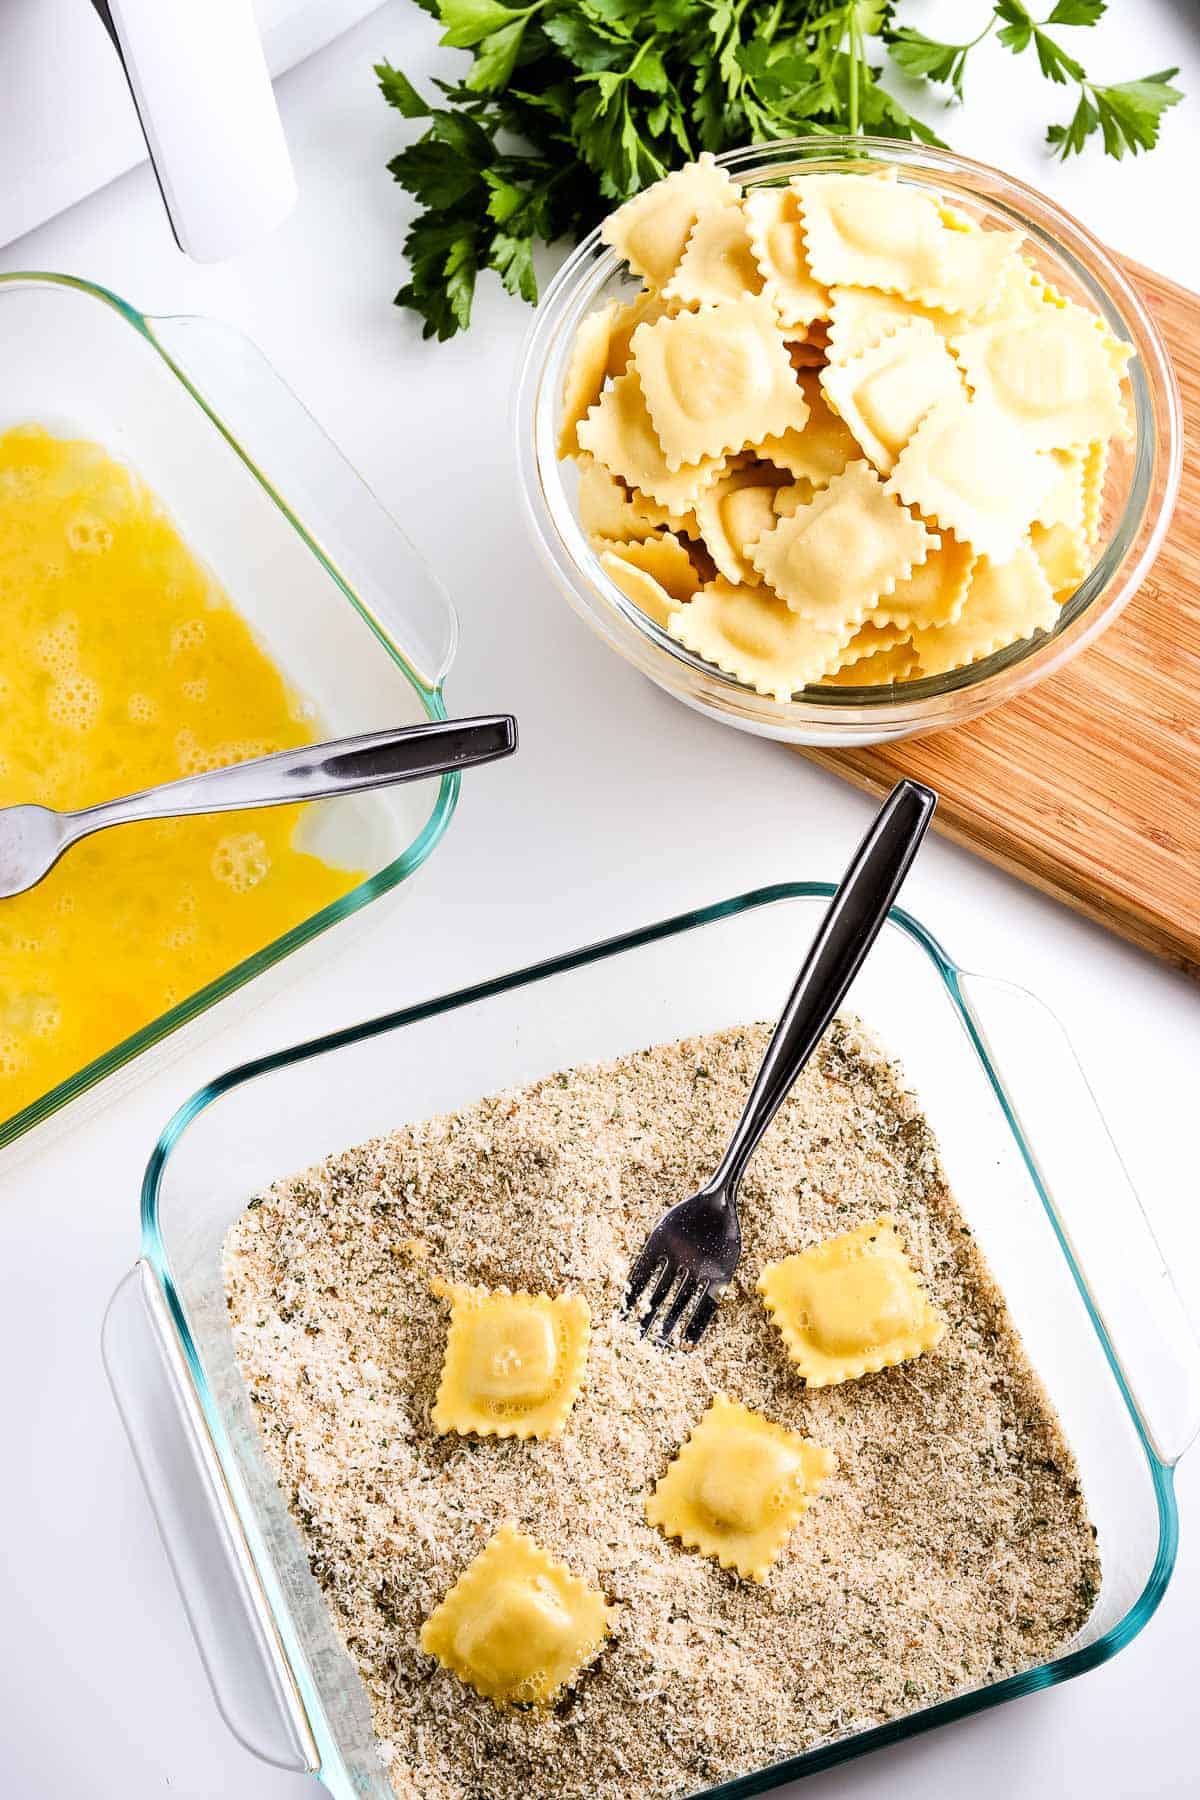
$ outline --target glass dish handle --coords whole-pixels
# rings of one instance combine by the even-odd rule
[[[118,1287],[105,1317],[102,1342],[105,1366],[219,1711],[233,1734],[250,1752],[274,1766],[296,1773],[314,1773],[321,1763],[304,1707],[271,1620],[268,1604],[242,1534],[202,1416],[192,1380],[170,1328],[162,1292],[147,1266],[140,1262]]]
[[[1051,1010],[1026,989],[992,978],[960,972],[957,982],[969,1019],[1003,1084],[999,1097],[1014,1117],[1027,1161],[1048,1202],[1059,1233],[1072,1256],[1114,1362],[1130,1394],[1153,1451],[1167,1467],[1176,1463],[1200,1431],[1200,1345],[1150,1226],[1066,1032]]]
[[[458,619],[448,595],[394,519],[254,343],[231,326],[200,316],[147,318],[145,329],[237,454],[277,500],[347,594],[402,657],[422,685],[432,692],[441,687],[457,649]]]

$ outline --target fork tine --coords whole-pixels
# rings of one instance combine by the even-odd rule
[[[716,1313],[719,1305],[719,1300],[710,1287],[706,1287],[695,1307],[681,1335],[680,1342],[690,1348],[694,1348],[704,1334]]]
[[[630,1272],[625,1294],[624,1307],[626,1312],[633,1311],[648,1284],[666,1258],[664,1252],[654,1246],[652,1233],[643,1246]]]
[[[679,1265],[667,1258],[653,1289],[648,1303],[641,1316],[641,1334],[644,1338],[649,1334],[659,1312],[675,1284],[680,1272]]]
[[[702,1291],[698,1278],[690,1272],[685,1272],[684,1277],[665,1316],[658,1334],[659,1341],[665,1343],[669,1341],[676,1326],[695,1300],[698,1292]]]

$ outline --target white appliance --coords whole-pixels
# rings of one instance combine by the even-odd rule
[[[182,249],[199,261],[221,261],[278,224],[293,204],[296,186],[269,80],[307,57],[379,6],[380,0],[94,0],[0,0],[0,244],[8,243],[151,155],[173,230]]]

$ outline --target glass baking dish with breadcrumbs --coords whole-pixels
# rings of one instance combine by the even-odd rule
[[[404,1748],[380,1737],[380,1684],[370,1696],[327,1600],[328,1555],[311,1560],[313,1514],[330,1519],[324,1495],[285,1493],[263,1434],[263,1384],[289,1385],[291,1364],[261,1357],[262,1378],[244,1379],[225,1256],[240,1219],[266,1217],[275,1243],[274,1194],[308,1192],[312,1230],[353,1237],[402,1190],[381,1180],[378,1202],[336,1221],[343,1188],[314,1199],[313,1166],[356,1145],[382,1169],[388,1133],[503,1092],[495,1117],[517,1112],[521,1096],[593,1080],[598,1065],[638,1066],[647,1047],[703,1039],[775,1017],[832,890],[823,883],[790,883],[758,890],[265,1057],[215,1080],[178,1111],[155,1145],[143,1185],[141,1259],[113,1298],[103,1334],[107,1369],[166,1540],[220,1710],[240,1740],[271,1763],[310,1774],[339,1800],[423,1791],[404,1770]],[[1200,1354],[1138,1203],[1061,1027],[1026,990],[960,970],[919,922],[896,910],[855,984],[846,1006],[899,1062],[934,1135],[964,1233],[982,1255],[1069,1448],[1095,1537],[1100,1573],[1076,1599],[1070,1634],[1050,1655],[1012,1658],[1000,1673],[883,1684],[869,1633],[856,1623],[843,1653],[863,1675],[860,1702],[833,1728],[757,1745],[730,1769],[727,1745],[708,1744],[708,1763],[724,1767],[719,1784],[629,1774],[627,1800],[660,1800],[683,1791],[746,1795],[1082,1673],[1118,1653],[1150,1620],[1170,1578],[1177,1543],[1173,1469],[1200,1424]],[[313,1285],[290,1236],[288,1333],[312,1332],[313,1381],[341,1383],[348,1430],[360,1375],[321,1348]],[[601,1239],[622,1196],[595,1183],[581,1186],[579,1234]],[[509,1191],[497,1178],[492,1221],[482,1179],[463,1216],[503,1246]],[[651,1744],[671,1706],[672,1662],[646,1674],[645,1729]],[[487,1714],[509,1780],[528,1713]],[[934,1493],[921,1517],[932,1574],[953,1594],[953,1561],[935,1568],[942,1526]],[[885,1543],[849,1579],[859,1611],[891,1564]],[[664,1545],[698,1584],[736,1581],[688,1549]],[[429,1660],[449,1707],[490,1707]],[[374,1295],[366,1287],[342,1292],[342,1305],[372,1332]],[[839,1500],[819,1497],[795,1534],[820,1534]],[[444,1762],[438,1792],[473,1792],[469,1768]],[[541,1540],[568,1566],[583,1553],[548,1522]],[[411,1597],[383,1584],[380,1619],[411,1613]],[[591,1703],[566,1695],[556,1722],[568,1734]],[[363,1505],[403,1506],[364,1470]],[[1003,1453],[981,1424],[972,1454],[984,1469]],[[721,1318],[697,1351],[654,1356],[715,1358],[721,1341]],[[398,1556],[417,1527],[411,1506],[394,1523]],[[617,1777],[597,1744],[596,1788],[608,1793]],[[758,1587],[742,1584],[752,1603],[782,1579],[783,1557]],[[390,1326],[383,1322],[366,1361],[387,1363]],[[333,1551],[328,1533],[320,1541],[355,1579],[353,1542]],[[818,1689],[824,1670],[808,1664],[791,1678]],[[509,1444],[504,1454],[545,1456],[554,1446]],[[605,1657],[625,1654],[618,1632],[591,1679],[605,1681]],[[749,1244],[754,1231],[752,1182],[743,1199]],[[529,1792],[546,1785],[535,1758],[528,1762]],[[587,1386],[570,1433],[587,1427]],[[496,1438],[481,1438],[473,1455],[496,1456]],[[841,1054],[836,1020],[822,1053]],[[457,1450],[431,1450],[444,1474]],[[697,1093],[716,1071],[696,1066]],[[959,1319],[947,1339],[981,1324]],[[894,1368],[866,1381],[906,1380]],[[1001,1561],[1023,1552],[998,1540]],[[422,1164],[437,1194],[434,1156]],[[664,1392],[678,1382],[662,1363]]]

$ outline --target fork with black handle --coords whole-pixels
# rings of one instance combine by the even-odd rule
[[[765,1131],[812,1054],[881,929],[931,821],[938,798],[929,788],[905,779],[894,788],[857,851],[830,904],[771,1039],[742,1114],[718,1169],[697,1193],[670,1208],[653,1228],[631,1270],[624,1306],[641,1318],[643,1335],[653,1333],[665,1345],[682,1322],[679,1342],[691,1347],[701,1341],[733,1276],[742,1250],[736,1199],[741,1178]]]

